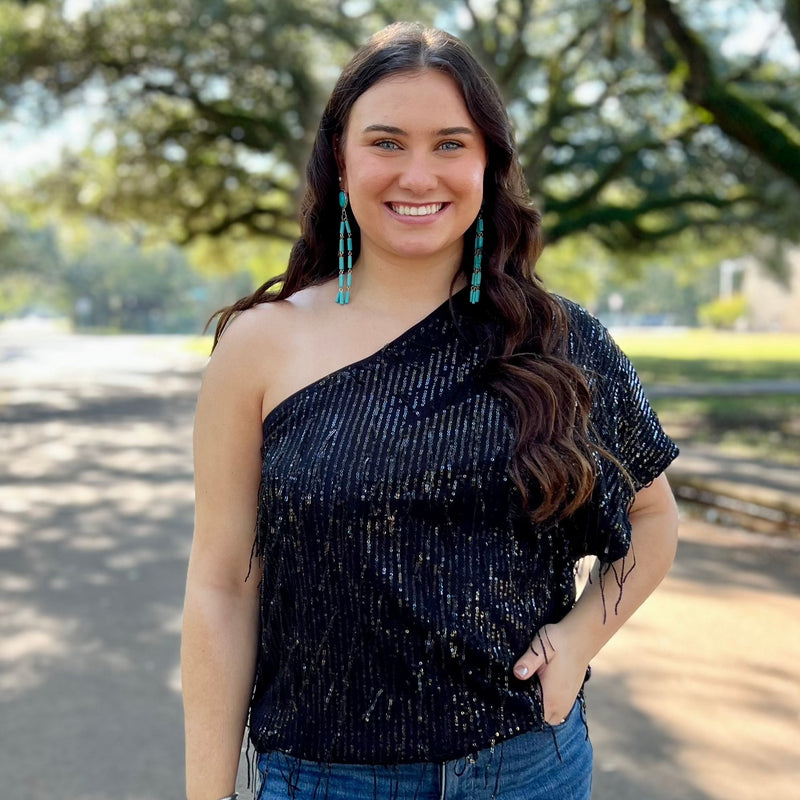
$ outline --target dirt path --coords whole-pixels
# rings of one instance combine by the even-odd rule
[[[182,726],[178,666],[180,613],[192,522],[191,422],[202,359],[188,354],[179,340],[14,334],[0,331],[0,786],[19,800],[177,800],[182,797]],[[590,727],[596,751],[596,800],[791,800],[800,781],[800,545],[686,521],[678,563],[664,586],[596,661],[589,691]]]

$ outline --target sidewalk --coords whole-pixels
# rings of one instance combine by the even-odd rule
[[[771,525],[775,530],[800,536],[800,467],[729,455],[712,445],[680,442],[681,454],[667,472],[676,495],[681,499],[708,504],[752,520],[757,529],[762,524]]]
[[[679,499],[706,505],[731,514],[746,525],[751,525],[758,530],[800,535],[800,453],[797,464],[791,465],[729,453],[712,444],[685,441],[678,441],[681,454],[668,470],[671,485]],[[656,384],[645,386],[646,396],[652,400],[665,397],[755,397],[766,394],[800,395],[800,380],[765,380],[761,381],[735,381],[727,383]]]

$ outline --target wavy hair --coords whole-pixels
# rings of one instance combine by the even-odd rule
[[[480,308],[495,330],[487,373],[490,384],[505,400],[513,418],[516,442],[510,473],[533,521],[569,516],[590,500],[597,476],[593,452],[598,449],[589,432],[590,393],[584,375],[567,357],[568,317],[561,303],[544,287],[534,268],[542,247],[541,214],[531,205],[504,102],[496,85],[462,41],[446,32],[413,23],[396,23],[376,33],[354,56],[339,77],[323,114],[307,168],[307,182],[300,212],[301,235],[292,249],[287,271],[219,313],[214,345],[233,316],[260,303],[284,299],[305,287],[327,281],[338,274],[338,232],[339,226],[337,145],[345,130],[353,103],[369,88],[390,75],[436,69],[448,75],[461,90],[470,115],[484,136],[488,154],[482,195],[485,228]],[[466,247],[460,270],[469,282],[472,269],[472,255]],[[360,251],[360,230],[355,220],[351,221],[354,259]],[[464,236],[474,235],[474,223]]]

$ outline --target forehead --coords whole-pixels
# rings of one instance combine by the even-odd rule
[[[428,69],[421,71],[391,75],[379,81],[362,94],[355,102],[349,115],[347,129],[358,131],[371,124],[390,123],[403,127],[402,121],[409,125],[424,123],[426,128],[435,129],[457,125],[467,125],[476,128],[475,123],[470,116],[460,89],[453,79],[441,71]]]

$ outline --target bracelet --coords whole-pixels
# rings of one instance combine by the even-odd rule
[[[232,794],[219,799],[221,800],[237,800],[238,796],[238,792],[235,792]]]

